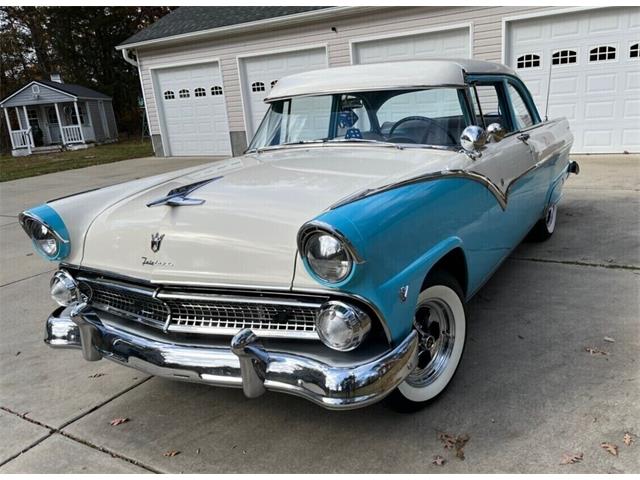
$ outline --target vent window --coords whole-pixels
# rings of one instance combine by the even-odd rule
[[[265,90],[265,84],[262,82],[253,82],[251,86],[252,93],[253,92],[264,92]]]
[[[589,62],[594,62],[611,60],[615,60],[616,56],[616,48],[612,46],[599,46],[590,50]]]
[[[181,89],[179,92],[179,98],[190,98],[190,93],[188,89]]]
[[[541,63],[539,55],[535,54],[526,54],[517,58],[517,68],[520,69],[540,67]]]
[[[212,96],[221,95],[223,94],[223,90],[221,86],[215,86],[211,87],[211,94]]]
[[[175,98],[174,92],[170,90],[168,90],[164,92],[164,99],[166,100],[170,100]]]

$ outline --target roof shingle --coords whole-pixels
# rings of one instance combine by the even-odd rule
[[[255,6],[231,6],[219,7],[185,6],[175,10],[160,19],[148,27],[138,32],[121,43],[122,46],[135,43],[183,34],[262,20],[312,11],[330,7],[318,6],[271,6],[267,7]]]

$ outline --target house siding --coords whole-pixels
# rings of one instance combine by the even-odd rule
[[[58,92],[50,88],[43,85],[39,85],[40,91],[38,98],[34,98],[32,91],[30,87],[19,93],[7,101],[3,102],[2,106],[6,108],[25,105],[35,105],[47,103],[59,103],[73,101],[73,96],[64,93]]]
[[[201,39],[195,42],[156,48],[138,48],[137,53],[140,65],[141,79],[152,135],[161,135],[160,123],[153,87],[153,69],[165,66],[219,60],[223,79],[229,127],[232,137],[245,131],[245,124],[238,64],[238,57],[281,50],[310,48],[326,44],[329,67],[351,65],[351,43],[367,37],[394,34],[401,35],[406,32],[470,23],[472,27],[472,56],[477,59],[500,62],[502,55],[502,18],[527,13],[558,10],[558,8],[539,7],[413,7],[391,8],[355,13],[329,20],[311,21],[295,26],[251,33],[244,33],[211,40]],[[330,28],[335,26],[337,34]]]

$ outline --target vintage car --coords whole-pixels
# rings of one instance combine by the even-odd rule
[[[402,411],[415,411],[440,394],[450,382],[460,362],[466,335],[465,305],[526,235],[545,240],[554,232],[563,183],[579,167],[568,159],[573,138],[566,120],[542,120],[526,87],[512,70],[499,64],[469,60],[427,60],[343,67],[306,72],[281,79],[265,99],[270,106],[244,156],[59,198],[21,213],[20,223],[43,258],[61,263],[51,282],[51,297],[60,305],[46,321],[46,343],[55,348],[80,348],[86,361],[108,359],[161,377],[243,389],[247,397],[256,397],[268,390],[298,395],[329,409],[350,409],[385,399]]]

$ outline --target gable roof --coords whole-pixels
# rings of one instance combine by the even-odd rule
[[[81,85],[73,84],[60,83],[47,80],[33,80],[6,97],[0,101],[0,105],[2,105],[21,92],[35,84],[38,84],[69,96],[75,99],[83,98],[90,99],[110,99],[112,98],[102,93]]]
[[[319,6],[275,6],[271,7],[255,6],[229,6],[217,7],[195,6],[185,6],[172,11],[148,27],[138,32],[120,44],[119,48],[138,43],[197,32],[261,21],[275,18],[302,14],[333,7]]]

